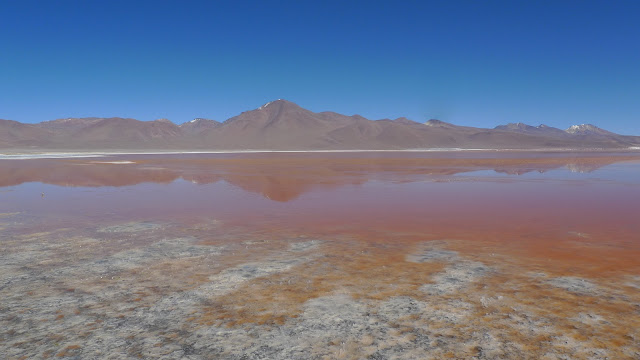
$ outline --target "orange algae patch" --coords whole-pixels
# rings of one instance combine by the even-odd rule
[[[346,248],[343,243],[325,243],[320,258],[298,266],[291,271],[253,280],[235,291],[211,300],[211,304],[205,308],[204,315],[197,318],[198,323],[211,325],[220,322],[233,326],[250,323],[265,324],[283,324],[287,319],[297,317],[302,310],[302,306],[309,300],[338,293],[345,293],[357,300],[384,300],[392,296],[415,295],[419,286],[429,281],[430,275],[441,270],[444,265],[436,263],[422,264],[406,262],[404,249],[372,249],[369,243],[359,243],[351,241]]]

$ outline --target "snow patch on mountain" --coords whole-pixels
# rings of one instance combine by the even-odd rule
[[[259,106],[259,110],[265,109],[267,107],[271,104],[277,101],[281,101],[283,99],[276,99],[278,100],[268,102],[266,103],[260,107]]]
[[[582,124],[578,125],[572,125],[565,131],[570,134],[581,135],[587,134],[604,135],[612,135],[613,133],[602,129],[596,126],[589,124]]]

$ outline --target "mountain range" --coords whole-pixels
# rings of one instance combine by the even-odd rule
[[[178,125],[166,119],[144,121],[128,118],[67,118],[28,124],[10,120],[0,120],[0,149],[23,150],[253,150],[382,150],[449,148],[484,149],[595,149],[620,149],[640,147],[640,136],[619,135],[588,124],[576,125],[564,130],[544,125],[532,126],[520,123],[511,123],[490,129],[460,126],[434,119],[421,123],[405,118],[370,120],[358,115],[349,116],[327,111],[318,113],[307,110],[291,102],[279,99],[265,104],[254,110],[244,112],[223,122],[200,118]]]

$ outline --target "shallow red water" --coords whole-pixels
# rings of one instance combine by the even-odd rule
[[[39,299],[56,299],[72,290],[80,304],[86,301],[85,295],[115,292],[111,301],[91,305],[100,309],[97,318],[125,318],[129,335],[144,343],[153,329],[141,334],[135,332],[135,314],[191,289],[222,281],[209,258],[188,255],[201,245],[224,248],[214,265],[235,271],[251,265],[266,270],[277,256],[293,257],[299,267],[240,284],[232,292],[214,296],[207,302],[190,303],[197,317],[186,317],[181,313],[167,313],[178,327],[242,326],[246,324],[294,324],[313,300],[344,293],[372,307],[401,295],[437,307],[423,313],[455,312],[456,302],[462,299],[473,309],[458,326],[426,319],[404,325],[416,334],[428,329],[434,334],[450,327],[457,342],[473,337],[479,327],[504,339],[495,355],[509,357],[510,342],[520,343],[521,353],[533,357],[549,354],[591,359],[584,349],[608,349],[608,354],[623,357],[637,352],[637,318],[640,254],[640,156],[631,154],[579,153],[470,153],[389,153],[181,155],[127,155],[79,159],[0,160],[0,247],[9,255],[0,262],[9,285],[0,292],[12,300],[6,305],[27,313]],[[454,260],[416,263],[406,259],[432,245],[461,255]],[[465,285],[452,295],[425,295],[424,284],[438,284],[442,271]],[[58,318],[61,314],[73,319],[71,310],[60,309],[54,320],[64,327],[59,336],[72,339],[61,357],[83,348],[74,336],[78,331]],[[474,341],[462,346],[432,348],[437,359],[452,355],[464,358],[477,355]],[[44,344],[38,349],[27,347],[19,354],[56,354],[46,328],[31,335]],[[592,292],[577,293],[553,282],[577,278],[598,284]],[[319,239],[322,247],[299,255],[289,247],[292,240]],[[12,318],[0,318],[9,328],[6,338],[16,347],[26,337]],[[59,289],[37,282],[42,271],[60,268]],[[170,238],[196,239],[198,244],[173,245],[161,257],[155,247]],[[535,341],[518,330],[522,310],[534,320]],[[491,273],[469,280],[468,264],[487,266]],[[122,284],[118,289],[98,275],[118,269]],[[196,335],[182,332],[158,346],[168,346]],[[84,330],[101,338],[111,330],[95,326]],[[568,348],[559,342],[566,333],[579,343]],[[608,322],[588,326],[581,323],[602,315]],[[121,252],[134,262],[121,269]],[[357,346],[351,355],[359,357],[368,345]],[[95,266],[96,277],[81,278]],[[536,322],[553,322],[553,327],[539,327]],[[137,228],[139,221],[151,224],[149,229]],[[140,354],[129,347],[121,353]],[[74,315],[84,316],[80,305]],[[39,319],[50,315],[43,309]],[[380,343],[372,351],[384,348]]]
[[[17,212],[38,218],[41,227],[62,225],[77,226],[87,222],[107,223],[127,219],[159,219],[188,223],[212,219],[245,226],[300,229],[320,234],[343,233],[378,241],[393,241],[394,234],[402,234],[403,241],[443,238],[469,240],[469,249],[479,250],[480,244],[530,260],[541,258],[553,259],[562,264],[577,262],[601,274],[623,268],[639,269],[640,261],[640,166],[633,156],[602,154],[544,154],[534,157],[529,153],[505,153],[425,154],[413,153],[347,154],[172,155],[138,155],[65,160],[0,160],[0,184],[5,186],[0,196],[0,212]],[[111,164],[119,161],[131,161],[135,163]]]

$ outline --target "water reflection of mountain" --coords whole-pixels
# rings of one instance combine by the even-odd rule
[[[571,162],[573,163],[561,164],[550,164],[545,166],[541,164],[534,167],[527,167],[523,165],[522,167],[498,168],[493,169],[496,172],[511,175],[522,175],[533,172],[537,172],[542,174],[552,170],[564,168],[573,173],[590,173],[598,170],[605,166],[612,164],[613,162],[594,163],[590,162]]]
[[[573,172],[593,172],[607,165],[626,160],[639,160],[639,156],[585,156],[534,158],[437,158],[396,155],[380,157],[335,155],[319,156],[284,155],[232,157],[185,157],[141,156],[127,157],[121,156],[110,160],[75,159],[0,160],[0,187],[13,186],[28,182],[38,182],[62,186],[94,187],[107,186],[129,186],[144,183],[168,184],[180,178],[196,184],[211,184],[222,180],[249,192],[258,193],[271,200],[284,202],[289,201],[312,189],[340,187],[346,185],[360,185],[372,179],[408,182],[424,180],[424,176],[444,176],[480,170],[490,170],[511,175],[520,175],[532,172],[543,173],[550,170],[563,168]],[[133,163],[108,163],[123,160],[133,160]]]
[[[571,163],[566,165],[566,168],[573,173],[590,173],[595,171],[603,167],[605,165],[599,164],[593,164],[575,163]]]

